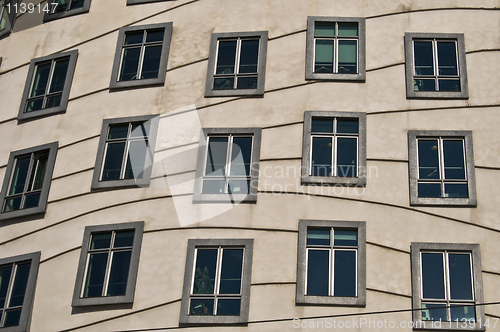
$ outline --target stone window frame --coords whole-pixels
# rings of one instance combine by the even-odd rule
[[[366,112],[323,111],[304,111],[303,135],[302,154],[301,183],[304,185],[318,184],[354,186],[366,186]],[[311,171],[311,166],[310,162],[311,154],[311,133],[312,117],[333,118],[354,118],[358,119],[359,126],[358,143],[358,177],[324,176],[314,176],[310,175]]]
[[[163,86],[165,82],[171,40],[173,27],[173,22],[168,22],[164,23],[160,23],[136,26],[128,26],[120,28],[115,52],[109,89],[115,90],[125,88],[133,88],[153,86]],[[159,67],[158,76],[157,78],[140,79],[136,80],[122,81],[118,81],[118,77],[122,60],[122,52],[126,34],[130,32],[136,32],[142,30],[152,30],[154,29],[164,29],[164,36],[162,46],[162,50]],[[141,50],[141,56],[143,53]]]
[[[258,184],[260,161],[260,156],[262,129],[254,127],[248,128],[202,128],[200,137],[197,160],[196,173],[193,196],[193,203],[256,203],[258,191]],[[252,156],[250,174],[250,186],[248,194],[203,194],[202,191],[205,167],[206,163],[208,144],[207,145],[209,135],[253,135]]]
[[[159,2],[170,1],[174,1],[172,0],[127,0],[127,5],[143,4]]]
[[[52,14],[49,12],[45,12],[43,19],[43,23],[47,22],[67,17],[81,14],[88,13],[90,9],[91,1],[92,0],[84,0],[84,2],[83,7],[70,10],[66,10],[62,12],[58,13],[54,13]],[[50,9],[52,10],[52,4],[57,0],[48,0],[48,4]]]
[[[477,202],[476,185],[474,159],[472,136],[472,131],[458,130],[410,130],[408,133],[408,142],[409,174],[410,206],[464,206],[477,207]],[[444,197],[418,197],[418,168],[417,139],[420,137],[450,137],[463,138],[465,147],[466,170],[466,174],[468,186],[468,198]]]
[[[415,242],[411,242],[411,266],[412,288],[412,298],[414,330],[431,330],[435,329],[444,330],[462,330],[456,327],[456,322],[441,321],[441,328],[437,328],[431,323],[434,321],[422,321],[422,311],[420,310],[422,301],[421,296],[422,292],[421,261],[421,257],[420,253],[423,251],[434,251],[443,252],[448,251],[467,252],[471,253],[473,274],[474,302],[480,304],[484,303],[481,261],[480,248],[480,244],[449,243]],[[467,330],[484,331],[485,314],[484,305],[476,305],[476,322],[473,328],[467,328]]]
[[[180,317],[179,321],[180,325],[216,325],[239,324],[244,325],[248,323],[250,299],[251,278],[252,272],[253,248],[254,239],[188,239],[186,261],[181,306]],[[189,304],[191,296],[192,282],[194,275],[195,253],[196,249],[204,247],[210,248],[217,247],[230,247],[244,248],[241,291],[241,304],[239,316],[188,316]]]
[[[238,32],[216,33],[212,33],[211,37],[207,73],[205,92],[205,97],[218,97],[241,96],[260,96],[264,95],[265,89],[265,76],[267,56],[268,31],[254,31],[250,32]],[[259,38],[259,49],[257,74],[258,80],[256,89],[243,89],[221,90],[214,90],[213,87],[216,64],[218,52],[218,40],[224,39],[253,38]]]
[[[0,221],[10,220],[16,218],[32,216],[44,214],[46,211],[48,203],[47,204],[53,173],[58,147],[58,142],[54,142],[45,144],[25,149],[15,151],[10,153],[8,162],[0,195],[1,208],[0,211],[2,211],[5,199],[11,183],[11,177],[13,170],[15,161],[18,157],[31,154],[49,149],[49,154],[38,206],[36,207],[26,209],[22,209],[10,212],[1,212],[0,215]]]
[[[134,187],[148,187],[150,183],[152,169],[159,122],[159,114],[152,114],[154,115],[149,115],[104,119],[101,130],[91,186],[92,190],[121,188]],[[104,155],[106,148],[107,136],[110,125],[123,124],[135,122],[146,122],[151,121],[148,139],[149,144],[147,150],[145,167],[143,173],[143,177],[140,179],[125,179],[105,181],[100,181],[101,171],[104,161]],[[150,158],[151,165],[148,164],[148,154]]]
[[[345,306],[366,307],[366,222],[362,221],[345,221],[323,220],[312,220],[300,219],[298,226],[297,273],[296,292],[296,305],[316,305]],[[305,295],[306,290],[305,288],[307,269],[306,263],[307,259],[306,241],[308,228],[318,228],[357,229],[358,234],[357,259],[357,297],[313,296]]]
[[[128,222],[124,223],[89,226],[85,227],[78,267],[72,301],[72,307],[81,307],[102,305],[123,304],[128,304],[133,303],[135,292],[140,256],[142,242],[144,229],[144,221]],[[126,294],[121,296],[108,296],[81,298],[85,276],[89,246],[92,234],[104,232],[128,230],[134,230],[134,237],[128,275],[127,283]]]
[[[306,47],[306,67],[305,80],[320,80],[343,81],[366,81],[366,27],[365,18],[359,17],[339,17],[317,16],[309,16],[307,20]],[[315,24],[317,22],[342,23],[358,23],[358,74],[334,73],[314,73],[314,68],[315,40],[314,36]],[[336,48],[334,53],[338,54],[338,50]]]
[[[31,60],[25,85],[23,93],[20,107],[17,119],[21,122],[27,120],[66,112],[68,104],[69,97],[78,56],[78,50],[73,50],[62,53],[58,53],[43,57],[37,58]],[[51,62],[59,60],[66,57],[69,58],[69,62],[62,94],[60,105],[55,107],[47,108],[30,112],[25,112],[29,96],[33,83],[35,73],[37,66],[45,62]]]
[[[408,99],[422,98],[435,99],[468,99],[469,97],[466,58],[464,34],[460,33],[410,33],[406,32],[404,41],[405,45],[405,60],[406,82],[406,94]],[[449,91],[414,91],[414,54],[413,41],[416,39],[421,39],[426,40],[433,39],[456,40],[457,46],[458,67],[461,91],[457,92]]]

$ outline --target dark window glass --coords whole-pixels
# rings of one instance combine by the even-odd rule
[[[115,236],[114,247],[113,245],[114,248],[125,247],[131,247],[133,244],[134,237],[135,233],[135,231],[126,231],[122,232],[116,232]]]
[[[214,294],[215,281],[215,277],[217,261],[218,249],[198,249],[197,251],[194,281],[193,294]]]
[[[422,308],[427,308],[423,310],[422,311],[422,320],[439,321],[445,321],[447,320],[446,307],[446,303],[438,304],[432,304],[426,303],[428,304],[422,304]]]
[[[356,252],[354,251],[334,250],[334,296],[356,296]]]
[[[9,283],[12,271],[12,265],[11,265],[0,268],[0,309],[4,308],[6,303],[7,291],[8,291]]]
[[[461,91],[460,86],[460,80],[456,79],[457,80],[445,79],[440,79],[438,80],[439,86],[439,91],[446,91],[457,92]]]
[[[315,73],[333,73],[334,65],[334,40],[316,40],[315,53]]]
[[[465,163],[463,145],[463,140],[443,140],[444,159],[444,163],[445,179],[466,179],[465,170]]]
[[[131,255],[131,251],[121,251],[112,253],[112,262],[110,271],[109,276],[109,281],[108,285],[107,296],[117,296],[126,294],[126,289],[127,283],[130,264]]]
[[[457,300],[473,300],[472,286],[472,282],[470,254],[451,254],[451,252],[448,256],[449,261],[450,295],[450,299]]]
[[[336,35],[335,30],[335,23],[327,22],[315,22],[315,36],[335,37],[334,36]]]
[[[357,176],[357,138],[337,138],[337,176],[346,177],[353,177]]]
[[[214,78],[214,85],[213,89],[216,90],[224,90],[233,89],[234,83],[234,77],[229,77],[231,78]]]
[[[241,40],[241,53],[240,60],[239,73],[257,73],[258,58],[259,48],[259,40]]]
[[[415,69],[415,75],[434,75],[434,67],[433,56],[432,41],[414,41],[414,47]]]
[[[308,229],[307,232],[307,245],[330,245],[330,229]]]
[[[311,132],[316,133],[333,133],[333,126],[334,120],[332,119],[312,118],[311,128]]]
[[[39,202],[40,196],[40,192],[38,192],[36,193],[27,195],[26,194],[23,208],[26,209],[30,208],[37,207]]]
[[[439,171],[438,146],[438,140],[418,140],[418,153],[419,175],[419,179],[439,179],[440,177]]]
[[[133,179],[142,178],[145,165],[148,144],[148,140],[136,140],[129,143],[128,153],[125,171],[124,179]]]
[[[158,77],[159,70],[162,50],[162,46],[160,45],[158,46],[154,46],[146,47],[144,57],[142,70],[141,79],[156,78]]]
[[[466,198],[468,197],[468,185],[464,183],[445,183],[444,186],[445,193],[445,197],[449,197]]]
[[[23,193],[25,185],[28,171],[31,159],[31,156],[25,156],[27,157],[16,158],[16,164],[14,169],[13,176],[10,189],[9,191],[9,195],[15,195],[13,194]]]
[[[253,76],[251,77],[239,77],[237,83],[237,89],[256,89],[257,87],[257,83],[258,79],[257,76]]]
[[[149,136],[150,126],[151,123],[148,121],[147,122],[141,123],[136,123],[132,124],[132,128],[130,136],[133,137],[147,137]]]
[[[123,51],[123,57],[120,77],[118,81],[125,81],[130,80],[137,79],[137,73],[139,64],[141,49],[139,48],[128,48]]]
[[[108,253],[100,253],[96,254],[91,254],[89,258],[89,262],[83,296],[84,298],[93,297],[101,297],[103,291],[106,268],[108,257]]]
[[[84,4],[84,0],[72,0],[71,3],[69,10],[78,8],[82,8]]]
[[[68,68],[69,64],[69,59],[63,59],[65,60],[56,61],[54,68],[54,72],[52,78],[52,80],[49,92],[52,93],[61,91],[62,92],[64,88],[64,85]]]
[[[190,304],[189,316],[190,315],[213,315],[214,307],[214,300],[212,299],[191,299]]]
[[[210,137],[209,142],[207,156],[206,171],[206,175],[210,175],[215,176],[225,175],[225,170],[227,158],[228,137]]]
[[[341,37],[357,37],[358,35],[358,23],[349,23],[345,22],[347,23],[338,23],[338,36]]]
[[[312,176],[330,176],[332,173],[332,137],[313,137],[312,142]]]
[[[337,246],[357,246],[358,244],[358,232],[355,230],[339,230],[335,229],[334,232],[334,245]]]
[[[456,47],[456,43],[452,41],[438,41],[437,43],[438,61],[438,65],[439,75],[458,75],[457,60]]]
[[[141,44],[143,40],[144,34],[144,32],[142,31],[139,31],[135,32],[130,32],[126,34],[125,39],[125,43],[123,44],[128,45]]]
[[[126,125],[122,125],[110,126],[109,129],[108,139],[113,139],[126,138],[128,134],[128,128],[129,128],[128,124],[124,124]]]
[[[220,285],[219,294],[240,294],[241,290],[242,267],[243,261],[243,249],[223,249],[222,264],[220,280]],[[218,314],[220,314],[220,310],[218,310]],[[239,309],[238,312],[239,315]]]
[[[426,299],[445,299],[444,272],[443,253],[421,253],[422,276],[423,298]],[[446,314],[445,319],[446,321]]]
[[[217,311],[217,315],[221,315],[236,316],[240,315],[241,300],[239,299],[219,299],[218,302]]]
[[[417,91],[435,91],[436,89],[436,83],[434,79],[415,79],[414,82],[414,90]]]
[[[252,150],[252,137],[233,137],[233,143],[231,161],[231,166],[230,175],[250,175],[251,152]]]
[[[338,73],[346,73],[353,74],[357,73],[357,41],[349,40],[339,40],[338,44]]]
[[[123,157],[126,144],[125,142],[120,142],[118,143],[108,143],[105,158],[102,177],[102,181],[118,180],[120,177],[122,162]]]
[[[47,63],[45,64],[41,64],[37,66],[33,83],[31,92],[30,97],[34,97],[38,96],[43,95],[46,93],[46,89],[49,77],[51,67],[51,63]]]
[[[358,120],[344,119],[337,119],[337,133],[342,134],[340,133],[354,134],[358,134],[359,132],[359,122]]]
[[[111,232],[107,233],[97,234],[92,234],[90,248],[91,250],[108,248],[110,247],[112,234]]]
[[[233,74],[235,71],[236,51],[237,45],[237,41],[234,40],[230,41],[219,41],[218,57],[217,58],[216,74]]]
[[[17,309],[13,310],[10,310],[5,312],[6,317],[4,323],[4,327],[18,326],[19,324],[21,313],[22,309]]]
[[[146,41],[147,43],[154,42],[159,42],[163,41],[164,37],[164,30],[148,30],[147,33]]]
[[[329,295],[329,265],[329,250],[316,250],[308,249],[307,276],[307,286],[306,295],[327,296]]]
[[[438,183],[419,183],[418,186],[418,197],[428,197],[432,198],[441,197],[441,185]]]
[[[19,306],[23,305],[30,269],[31,263],[26,263],[22,264],[18,264],[16,274],[13,286],[11,296],[9,307]]]
[[[450,312],[451,314],[451,321],[455,321],[464,322],[464,320],[468,321],[469,322],[474,322],[476,321],[475,312],[475,306],[465,306],[455,305],[451,304]]]

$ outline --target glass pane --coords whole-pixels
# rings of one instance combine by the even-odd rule
[[[156,46],[150,46],[145,48],[141,77],[141,79],[156,78],[158,77],[160,63],[162,51],[162,45]]]
[[[216,249],[196,249],[196,259],[194,279],[194,285],[192,294],[214,294],[215,278],[218,250]]]
[[[440,179],[439,169],[438,146],[438,140],[424,140],[420,139],[417,141],[418,147],[418,155],[419,175],[419,179]]]
[[[212,299],[191,299],[190,306],[189,315],[213,315],[214,300]]]
[[[53,2],[57,3],[57,6],[53,9],[53,13],[57,13],[66,11],[67,10],[67,6],[70,0],[56,0]]]
[[[147,152],[148,150],[148,140],[141,139],[135,141],[129,142],[129,147],[125,170],[124,179],[138,179],[143,177],[143,172],[145,168]]]
[[[456,48],[456,43],[452,41],[437,41],[438,61],[438,69],[439,75],[458,75],[457,61]]]
[[[12,310],[6,311],[6,315],[4,324],[3,328],[4,327],[18,326],[19,324],[22,309],[14,309],[16,310]]]
[[[203,183],[202,193],[205,194],[220,194],[224,193],[225,180],[204,180]]]
[[[24,202],[23,209],[31,208],[36,207],[38,206],[41,194],[40,192],[36,192],[38,193],[30,194],[25,196],[25,200]]]
[[[438,304],[428,304],[422,303],[422,308],[427,310],[422,310],[422,320],[425,321],[447,321],[446,307],[446,303]]]
[[[256,89],[257,87],[258,78],[257,76],[254,76],[250,77],[238,77],[237,82],[237,89]]]
[[[358,232],[355,230],[341,230],[335,229],[334,232],[334,245],[337,246],[357,246],[358,242]]]
[[[26,109],[26,112],[30,112],[35,111],[42,109],[43,105],[44,98],[38,98],[40,99],[36,99],[28,101]]]
[[[68,9],[82,8],[84,4],[84,0],[72,0],[71,3],[70,8]]]
[[[250,175],[250,169],[252,146],[252,137],[233,137],[232,154],[231,158],[231,162],[230,175]]]
[[[334,40],[316,40],[315,53],[315,66],[314,73],[333,73],[333,64],[334,44]]]
[[[128,134],[128,130],[129,126],[128,124],[123,124],[125,125],[118,125],[110,126],[109,128],[108,139],[113,139],[126,138]]]
[[[151,123],[150,121],[145,121],[147,122],[140,123],[136,123],[132,124],[132,128],[131,132],[130,137],[148,137]]]
[[[337,176],[346,177],[357,177],[357,138],[337,138]]]
[[[110,248],[112,233],[113,232],[106,232],[108,233],[93,234],[91,235],[91,239],[90,250],[101,249]]]
[[[5,29],[6,26],[9,20],[8,15],[8,10],[3,8],[2,5],[4,4],[0,4],[0,31],[4,29]]]
[[[241,51],[240,58],[239,73],[257,73],[258,58],[259,48],[259,40],[241,40]]]
[[[359,121],[357,120],[343,119],[337,119],[337,133],[341,133],[358,134],[359,132]]]
[[[134,32],[130,32],[126,33],[125,40],[125,45],[139,44],[142,43],[144,35],[144,32],[142,31],[138,31]]]
[[[333,123],[334,123],[333,119],[312,118],[311,131],[315,133],[333,133]]]
[[[443,253],[421,253],[422,281],[423,294],[423,298],[428,299],[445,299],[444,272]]]
[[[35,160],[34,165],[30,182],[29,190],[37,190],[42,189],[43,182],[47,165],[49,153],[48,151],[40,153],[35,155]]]
[[[11,295],[9,307],[22,306],[24,301],[25,294],[28,281],[31,263],[30,262],[18,265],[16,273],[12,290],[12,295]]]
[[[311,175],[316,176],[331,176],[332,172],[332,137],[313,137],[312,142],[312,158]]]
[[[434,75],[433,53],[432,46],[432,41],[414,41],[414,47],[415,69],[415,76],[426,75]]]
[[[49,77],[51,65],[51,63],[45,63],[47,64],[37,65],[31,92],[30,97],[33,97],[43,95],[46,93],[46,89]]]
[[[54,73],[53,71],[52,79],[49,91],[51,93],[56,92],[63,91],[66,77],[69,64],[69,59],[62,59],[64,60],[60,60],[56,61],[54,68]]]
[[[21,204],[22,198],[23,197],[19,196],[14,198],[9,198],[5,200],[5,203],[3,212],[10,212],[12,211],[19,210]]]
[[[124,153],[125,147],[125,142],[121,142],[119,143],[107,143],[107,149],[106,154],[104,160],[104,166],[102,174],[101,181],[119,180],[122,165],[122,161]]]
[[[236,50],[237,43],[236,39],[231,41],[219,41],[218,56],[217,61],[216,70],[215,74],[232,74],[235,72]]]
[[[334,250],[334,296],[356,296],[356,251],[352,251]]]
[[[213,176],[219,175],[218,176],[226,174],[225,169],[227,161],[227,157],[228,137],[209,137],[209,142],[208,146],[206,166],[206,170],[205,174]]]
[[[141,49],[139,48],[128,48],[123,51],[123,56],[122,63],[119,80],[120,81],[132,80],[137,79],[137,73],[139,64]]]
[[[131,251],[122,251],[118,252],[114,252],[112,256],[111,271],[110,269],[108,289],[106,296],[120,296],[126,294],[127,283],[129,271],[131,256]]]
[[[338,36],[343,37],[357,37],[358,35],[358,24],[356,23],[338,23]]]
[[[436,91],[436,83],[434,79],[415,79],[414,82],[414,91]]]
[[[230,77],[232,78],[214,78],[214,84],[213,89],[216,90],[226,90],[233,89],[234,87],[234,77]]]
[[[474,322],[476,321],[475,312],[475,307],[473,306],[465,306],[453,305],[452,303],[450,310],[451,316],[451,320],[454,321],[459,320],[457,321],[461,322],[465,319],[469,322]]]
[[[164,29],[160,29],[162,30],[148,30],[147,33],[146,39],[146,43],[153,42],[158,42],[163,41],[164,35]]]
[[[16,158],[16,160],[10,187],[9,191],[9,195],[21,193],[24,191],[25,184],[27,179],[27,175],[31,158],[31,155],[29,155],[24,157]]]
[[[460,80],[449,80],[439,79],[438,81],[439,87],[439,91],[450,91],[454,92],[461,91],[460,86]]]
[[[228,193],[231,194],[247,194],[249,193],[250,185],[250,180],[229,180],[228,183]]]
[[[307,245],[325,245],[329,246],[330,244],[330,229],[307,229]]]
[[[441,184],[439,183],[418,183],[418,197],[441,197]]]
[[[472,286],[471,263],[471,258],[470,254],[450,254],[448,255],[449,263],[450,293],[450,299],[455,300],[473,300]]]
[[[345,40],[340,40],[338,48],[338,73],[346,73],[353,74],[357,73],[357,41]]]
[[[445,197],[450,197],[467,198],[468,196],[468,185],[465,183],[455,183],[451,184],[449,183],[445,183],[444,187],[445,193]]]
[[[315,36],[329,36],[331,37],[335,36],[335,23],[323,22],[316,22],[315,25]]]
[[[329,260],[329,250],[312,250],[307,250],[308,254],[307,271],[307,284],[306,295],[329,296],[329,271],[330,267]]]
[[[60,106],[62,97],[62,94],[58,94],[56,95],[52,95],[49,97],[47,97],[46,103],[44,107],[45,109],[47,108],[56,107]]]
[[[444,165],[445,179],[466,179],[465,172],[465,158],[463,146],[463,140],[443,140]]]
[[[240,311],[241,301],[240,299],[220,299],[218,300],[217,309],[217,315],[237,316],[240,315]]]
[[[101,297],[102,295],[108,257],[108,253],[100,253],[98,254],[90,254],[87,273],[86,278],[84,286],[83,298],[94,297]]]
[[[242,269],[243,259],[243,249],[223,249],[222,263],[220,279],[220,285],[219,294],[240,294],[241,288]]]
[[[133,231],[126,231],[116,232],[115,235],[114,248],[125,247],[131,247],[133,244],[135,231],[131,230]]]
[[[10,266],[5,266],[0,269],[0,309],[4,308],[9,284],[12,271],[12,265],[8,265]]]

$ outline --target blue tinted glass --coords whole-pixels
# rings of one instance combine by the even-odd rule
[[[423,296],[424,299],[445,299],[444,272],[443,253],[421,253],[422,280]]]
[[[334,250],[334,296],[356,296],[356,252],[354,251]]]
[[[93,297],[101,297],[103,292],[105,274],[106,270],[108,255],[107,253],[100,253],[98,254],[91,254],[89,258],[89,262],[86,279],[85,283],[83,296],[84,298]]]
[[[337,140],[337,176],[344,177],[353,177],[357,176],[357,138],[342,138],[338,137]]]
[[[233,140],[232,150],[231,163],[230,175],[250,175],[250,169],[252,146],[252,137],[234,137]]]
[[[125,45],[139,44],[142,43],[144,35],[144,32],[142,31],[138,31],[134,32],[130,32],[126,33],[125,41]]]
[[[258,58],[259,48],[259,40],[241,40],[241,51],[240,58],[239,73],[257,73]]]
[[[460,80],[439,79],[438,81],[439,87],[439,91],[446,91],[457,92],[461,91],[460,86]]]
[[[307,232],[307,245],[325,245],[329,246],[330,244],[330,229],[308,229]]]
[[[311,132],[316,133],[333,133],[333,125],[334,121],[333,119],[313,118],[312,119],[311,128]]]
[[[445,179],[465,179],[465,165],[463,144],[463,140],[443,140],[444,163]]]
[[[223,252],[221,272],[220,281],[220,285],[219,294],[240,294],[241,286],[242,271],[243,257],[243,249],[224,249]],[[219,309],[217,313],[220,313]]]
[[[472,287],[471,264],[471,258],[470,254],[450,254],[448,255],[449,263],[450,293],[450,298],[454,300],[473,300]]]
[[[415,75],[419,76],[420,75],[434,75],[433,53],[432,46],[432,41],[414,41],[414,47],[415,69]]]
[[[234,73],[236,57],[236,51],[237,41],[233,40],[234,41],[219,41],[218,55],[216,69],[216,75],[223,74],[232,74]]]
[[[237,81],[237,89],[256,89],[257,87],[258,77],[256,76],[253,76],[249,77],[239,77]]]
[[[307,275],[307,286],[306,295],[328,296],[329,272],[329,250],[312,250],[308,250]]]
[[[194,315],[198,316],[203,315],[213,315],[214,301],[213,299],[191,299],[189,313],[189,315]]]
[[[468,197],[468,185],[465,183],[445,183],[444,187],[445,191],[445,197],[449,197],[466,198]]]
[[[439,151],[438,146],[438,140],[426,140],[420,139],[417,141],[418,145],[418,155],[419,175],[419,179],[440,179],[439,168],[439,160],[438,155]]]
[[[441,184],[437,183],[418,183],[418,197],[432,197],[436,198],[437,197],[441,197]]]
[[[160,29],[162,30],[148,30],[147,32],[146,43],[154,42],[158,42],[163,41],[164,35],[164,29]]]
[[[129,271],[131,256],[131,251],[121,251],[117,252],[114,252],[112,256],[112,262],[109,277],[107,296],[120,296],[126,294],[127,283]]]
[[[332,137],[313,137],[312,142],[312,158],[311,175],[316,176],[331,176],[332,164]]]
[[[358,232],[355,230],[341,230],[335,229],[334,232],[334,245],[337,246],[357,246],[358,242]]]
[[[462,322],[466,320],[469,322],[474,322],[476,321],[475,312],[475,307],[473,306],[467,306],[453,305],[452,303],[450,310],[451,316],[451,320],[454,321],[459,320],[457,321]]]
[[[218,300],[217,309],[217,315],[236,316],[240,315],[241,300],[239,299],[220,299]]]
[[[193,294],[214,294],[215,278],[218,250],[216,249],[197,249],[196,254],[196,261],[194,277],[194,281]]]
[[[162,51],[162,45],[157,46],[150,46],[145,48],[143,63],[142,68],[141,79],[158,78],[161,57]]]
[[[446,303],[434,304],[428,304],[430,303],[424,304],[423,302],[422,307],[425,310],[422,310],[422,320],[425,321],[447,321],[446,307]]]
[[[456,48],[456,43],[452,41],[437,41],[438,61],[438,65],[439,75],[458,75],[457,59]]]
[[[436,91],[436,83],[434,79],[415,79],[414,82],[414,91]]]
[[[337,119],[337,133],[359,134],[359,121],[356,119],[350,120],[352,119]]]

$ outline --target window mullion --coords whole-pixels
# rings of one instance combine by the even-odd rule
[[[217,316],[218,302],[218,296],[220,288],[220,283],[222,260],[223,252],[223,248],[219,246],[218,249],[218,253],[216,269],[214,293],[214,310],[213,314]]]
[[[23,209],[26,197],[26,193],[28,192],[29,185],[31,173],[32,173],[35,156],[35,153],[31,153],[30,160],[30,162],[27,173],[25,183],[22,194],[22,197],[20,205],[20,209]]]
[[[141,45],[141,49],[140,56],[138,64],[137,75],[136,79],[141,79],[142,75],[142,71],[145,53],[147,33],[147,30],[144,30],[143,35],[143,40]]]
[[[330,235],[329,262],[330,266],[329,267],[329,294],[330,296],[334,296],[334,267],[334,232],[335,234],[334,228],[330,228]]]
[[[127,137],[125,140],[125,145],[124,154],[122,158],[122,162],[119,179],[124,179],[126,167],[126,165],[128,158],[129,147],[130,143],[130,139],[131,133],[132,123],[129,123],[128,126]]]
[[[241,45],[242,41],[241,38],[238,38],[237,41],[237,45],[235,61],[235,68],[234,72],[235,74],[235,78],[234,82],[233,89],[236,89],[237,88],[237,84],[239,73],[239,67],[241,55]]]
[[[228,146],[227,150],[226,163],[225,182],[225,186],[224,190],[228,192],[227,193],[229,192],[229,182],[231,166],[231,158],[233,142],[233,135],[229,135],[231,136],[228,136]]]
[[[106,266],[105,276],[103,281],[104,283],[103,287],[102,296],[106,296],[108,290],[110,274],[111,267],[112,261],[112,256],[113,252],[112,250],[116,233],[115,231],[112,231],[112,234],[110,242],[110,246],[108,250],[108,254]]]
[[[441,185],[441,197],[445,197],[445,177],[444,160],[444,156],[443,141],[442,137],[438,137],[438,155],[439,173]]]
[[[51,62],[51,67],[49,73],[49,75],[45,92],[43,99],[42,108],[43,110],[46,106],[47,98],[48,93],[49,95],[50,87],[53,78],[53,74],[55,69],[55,65],[56,61],[53,59]]]
[[[446,308],[447,314],[447,320],[451,320],[450,302],[451,296],[449,268],[449,258],[448,251],[444,251],[444,259],[445,267],[444,265],[445,273],[445,286],[446,306],[449,308]]]
[[[438,60],[437,41],[436,39],[433,39],[432,43],[433,47],[433,57],[434,67],[435,91],[439,91],[439,82],[438,78],[439,74],[438,66],[439,66]]]
[[[17,272],[18,265],[19,264],[15,263],[13,265],[11,276],[9,281],[8,288],[5,300],[4,309],[4,313],[8,309],[10,305],[13,288],[13,286]],[[2,323],[4,323],[5,319],[5,317],[2,317]]]

